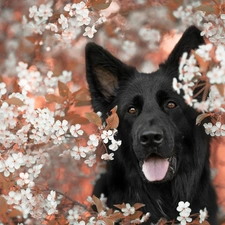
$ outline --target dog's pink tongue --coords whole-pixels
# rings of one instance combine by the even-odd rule
[[[158,157],[149,157],[148,159],[144,161],[144,163],[142,167],[142,170],[145,176],[148,180],[152,182],[154,181],[158,181],[162,180],[165,176],[168,170],[169,166],[169,161],[166,159]]]

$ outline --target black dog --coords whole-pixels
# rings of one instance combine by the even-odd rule
[[[216,195],[210,180],[209,149],[209,139],[202,126],[195,126],[198,113],[184,102],[183,98],[172,89],[172,81],[174,77],[178,77],[178,65],[183,52],[189,52],[204,43],[199,30],[193,26],[186,30],[182,37],[169,56],[165,63],[161,64],[156,72],[149,74],[140,73],[134,68],[126,65],[99,46],[93,43],[86,44],[86,65],[87,79],[92,99],[92,104],[95,111],[101,111],[105,116],[114,106],[118,106],[118,114],[120,121],[117,138],[122,140],[122,144],[115,154],[115,159],[108,163],[107,172],[96,185],[94,194],[99,196],[102,192],[108,197],[107,204],[111,207],[115,204],[128,203],[133,204],[137,202],[145,203],[144,212],[150,212],[151,216],[147,224],[155,223],[163,217],[169,220],[174,219],[179,215],[176,209],[179,201],[189,201],[193,214],[206,207],[209,213],[209,222],[213,225],[217,224],[216,216],[217,212]]]

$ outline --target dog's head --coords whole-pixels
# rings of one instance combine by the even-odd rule
[[[199,45],[204,44],[204,40],[200,35],[200,31],[194,26],[187,29],[169,56],[165,63],[160,65],[158,70],[150,74],[139,73],[135,68],[126,65],[116,58],[103,48],[93,43],[86,44],[86,73],[92,100],[92,104],[95,111],[101,111],[105,116],[116,104],[118,107],[118,112],[120,123],[118,130],[118,137],[122,140],[122,144],[119,155],[128,160],[136,162],[138,169],[147,181],[154,182],[171,180],[178,169],[182,172],[189,163],[194,163],[186,156],[189,154],[198,154],[193,146],[197,146],[193,137],[200,134],[193,134],[197,128],[195,127],[196,111],[186,105],[182,97],[175,93],[172,87],[172,81],[174,77],[178,77],[178,67],[180,59],[184,51],[190,53],[191,49],[196,49]],[[187,165],[180,164],[182,157],[187,157],[185,161]]]

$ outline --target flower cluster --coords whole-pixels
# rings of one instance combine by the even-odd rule
[[[24,165],[24,159],[22,153],[13,153],[8,155],[6,159],[2,158],[1,157],[0,166],[0,172],[3,172],[5,177],[7,177],[11,174],[9,173],[13,173],[17,170],[22,166]]]
[[[203,20],[204,17],[205,19],[205,13],[199,10],[194,10],[201,5],[201,2],[199,1],[195,1],[185,6],[182,6],[182,5],[177,8],[178,9],[174,11],[173,14],[176,18],[181,20],[182,21],[182,25],[183,29],[185,29],[189,26],[194,25],[192,24],[200,25]]]
[[[58,76],[54,76],[53,72],[52,71],[48,71],[46,75],[40,74],[42,73],[36,69],[38,68],[32,67],[28,68],[28,64],[27,64],[23,62],[19,62],[17,67],[16,68],[18,79],[18,83],[22,89],[28,92],[30,92],[37,95],[44,95],[47,93],[54,93],[55,89],[57,88],[58,82],[59,81],[66,83],[70,81],[71,81],[72,73],[71,71],[65,71],[67,70],[62,71],[62,74]]]
[[[118,150],[118,149],[121,144],[121,140],[115,140],[115,136],[117,132],[117,130],[116,129],[112,130],[106,130],[101,128],[103,127],[99,127],[99,129],[101,133],[99,134],[90,134],[87,141],[86,145],[81,146],[80,144],[76,145],[71,149],[66,150],[59,156],[65,156],[69,154],[76,160],[79,160],[84,159],[84,163],[91,167],[97,162],[96,159],[96,154],[97,148],[101,141],[104,145],[110,142],[112,143],[108,146],[110,150],[114,151]],[[76,126],[72,125],[70,128],[70,131],[71,135],[77,138],[79,138],[85,132],[79,128],[81,128],[81,125],[79,124],[74,125]],[[101,155],[101,159],[106,160],[113,160],[114,153],[104,153]]]
[[[103,143],[107,144],[107,143],[111,142],[111,145],[110,143],[108,148],[113,151],[119,150],[118,149],[122,142],[120,141],[122,140],[117,140],[113,137],[115,137],[117,133],[117,129],[113,129],[115,130],[103,130],[101,136],[102,141],[103,139]]]
[[[185,202],[181,201],[178,203],[177,210],[179,212],[179,216],[177,218],[181,225],[185,225],[192,222],[192,218],[190,204],[189,202]],[[208,217],[208,213],[206,208],[203,209],[205,210],[200,210],[199,213],[198,219],[200,224],[204,222],[207,218]]]
[[[14,209],[15,208],[22,212],[25,218],[30,214],[32,217],[37,219],[42,220],[47,216],[45,215],[50,215],[54,214],[58,212],[56,208],[57,206],[56,195],[55,191],[51,191],[48,195],[46,199],[44,198],[46,197],[41,194],[35,194],[35,196],[30,188],[25,188],[27,189],[22,189],[18,191],[9,191],[8,195],[4,195],[4,197],[7,201],[8,206],[9,205],[14,205]]]
[[[26,92],[23,92],[23,94],[17,93],[12,93],[8,98],[6,101],[0,100],[0,115],[1,113],[0,122],[0,145],[2,144],[5,148],[9,148],[10,147],[14,144],[18,144],[20,146],[25,143],[27,142],[28,136],[27,138],[27,133],[30,128],[30,125],[26,123],[23,124],[23,126],[18,126],[18,117],[19,117],[25,112],[32,111],[32,110],[34,106],[34,101],[28,98]],[[16,106],[15,104],[18,104],[22,106]],[[14,103],[14,104],[10,104],[10,102]]]
[[[53,5],[49,3],[50,4],[41,4],[38,8],[37,6],[33,6],[29,8],[29,18],[24,16],[24,21],[23,23],[26,31],[32,34],[38,34],[43,35],[46,31],[50,31],[56,38],[56,39],[61,45],[70,46],[72,40],[76,40],[81,35],[92,38],[97,31],[95,27],[100,25],[106,21],[104,14],[97,11],[93,5],[88,5],[88,1],[81,1],[77,3],[69,3],[65,5],[63,10],[64,12],[60,13],[57,19],[55,18],[54,13]],[[42,43],[42,42],[38,44],[46,45],[46,51],[51,50],[51,42]]]
[[[182,25],[184,29],[189,26],[194,24],[201,28],[202,30],[201,35],[206,37],[211,43],[218,44],[225,44],[224,34],[225,36],[224,23],[225,16],[224,7],[224,3],[220,3],[212,0],[211,4],[202,4],[201,1],[196,1],[186,6],[180,6],[177,10],[173,12],[174,16],[182,21]]]
[[[224,3],[212,5],[196,2],[183,6],[179,5],[174,12],[176,3],[164,5],[165,1],[154,1],[138,0],[132,1],[90,0],[80,0],[69,3],[61,0],[51,2],[30,0],[31,1],[16,1],[12,4],[2,2],[0,10],[1,16],[0,21],[1,55],[0,60],[1,64],[0,89],[0,175],[2,195],[0,197],[0,224],[11,224],[12,220],[11,213],[22,220],[17,224],[27,223],[44,222],[48,224],[112,224],[111,219],[122,220],[124,224],[139,224],[144,222],[150,217],[149,213],[144,215],[138,210],[142,204],[126,204],[118,205],[118,211],[113,211],[105,205],[106,200],[103,196],[99,201],[93,197],[92,204],[99,207],[97,213],[76,201],[69,196],[79,199],[85,199],[91,187],[87,186],[104,170],[103,165],[105,160],[113,160],[121,142],[116,136],[119,122],[115,112],[110,115],[113,122],[111,128],[107,122],[102,123],[100,117],[93,114],[89,117],[83,115],[91,101],[87,90],[83,88],[84,82],[82,78],[84,73],[83,50],[86,43],[92,38],[100,45],[104,45],[121,58],[135,64],[143,71],[149,72],[156,68],[155,64],[162,60],[163,48],[159,47],[171,30],[178,27],[183,30],[188,26],[194,24],[201,28],[201,35],[207,38],[212,43],[200,47],[189,56],[185,53],[181,59],[179,79],[174,80],[173,87],[179,93],[184,93],[184,97],[187,103],[203,113],[197,120],[199,124],[205,117],[211,117],[213,121],[203,124],[208,135],[215,136],[225,136],[225,130],[223,117],[224,109],[225,56],[224,41],[225,28],[224,23]],[[193,219],[192,223],[203,223],[207,216],[207,209],[200,210],[198,221],[190,215],[188,203],[183,203],[184,208],[179,208],[179,222],[184,224]],[[170,17],[172,14],[182,22],[180,23]],[[98,151],[99,145],[103,151]]]
[[[51,4],[45,4],[47,5],[42,4],[38,7],[36,6],[32,6],[29,10],[29,17],[35,19],[33,20],[37,22],[38,23],[42,23],[43,21],[47,21],[49,17],[51,17],[53,14],[52,7],[51,9]]]
[[[179,216],[177,218],[178,221],[180,221],[181,225],[186,225],[187,222],[191,222],[192,220],[193,219],[189,217],[191,212],[191,208],[189,208],[190,204],[189,202],[185,202],[181,201],[182,202],[179,202],[177,209],[178,213],[179,211]]]
[[[132,206],[128,203],[124,203],[120,205],[116,205],[114,206],[120,210],[118,210],[113,211],[108,209],[108,208],[105,204],[106,199],[103,194],[100,196],[99,200],[96,196],[88,197],[87,200],[91,205],[95,205],[97,207],[97,211],[98,213],[97,218],[91,217],[89,218],[88,225],[91,221],[93,225],[94,224],[106,224],[110,222],[115,222],[119,220],[121,221],[121,224],[140,224],[145,222],[149,219],[150,215],[150,213],[143,214],[139,209],[143,207],[145,205],[138,203],[137,203]],[[77,222],[77,220],[81,218],[77,214],[75,217]]]
[[[182,91],[186,103],[204,114],[201,117],[202,118],[199,122],[197,117],[197,123],[200,123],[206,116],[211,116],[215,120],[214,125],[210,123],[204,125],[207,134],[209,134],[212,136],[224,136],[224,126],[222,125],[221,116],[225,111],[225,100],[224,96],[225,90],[225,77],[224,73],[225,69],[225,45],[219,45],[215,47],[211,44],[202,45],[188,57],[188,54],[185,52],[182,56],[179,67],[179,82],[175,77],[173,80],[173,88],[179,95]],[[215,57],[214,59],[210,57],[214,53]]]
[[[158,49],[161,37],[159,30],[153,29],[146,27],[141,27],[141,28],[138,34],[139,34],[139,35],[144,41],[148,42],[148,48],[151,50],[156,50]]]
[[[211,123],[204,123],[203,125],[205,129],[205,132],[211,136],[225,136],[225,124],[222,125],[221,122],[216,122],[216,124],[214,125]]]

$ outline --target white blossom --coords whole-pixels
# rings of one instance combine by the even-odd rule
[[[50,193],[51,194],[48,194],[46,201],[45,199],[46,204],[45,205],[45,209],[48,215],[56,214],[58,213],[57,206],[56,196],[56,192],[52,190]]]
[[[134,207],[130,207],[132,206],[128,203],[125,204],[126,207],[121,209],[121,211],[122,211],[124,216],[126,216],[133,215],[135,212],[135,208]]]
[[[114,158],[113,159],[114,153],[109,153],[111,154],[106,153],[102,155],[101,158],[101,159],[106,160],[113,160]]]
[[[192,220],[193,219],[189,217],[191,212],[191,208],[189,208],[190,204],[191,203],[187,202],[180,201],[178,204],[177,211],[179,212],[179,216],[177,218],[178,221],[180,221],[181,225],[186,225],[187,222],[191,222]]]
[[[58,19],[59,25],[60,23],[63,29],[69,28],[68,27],[68,19],[62,14],[60,14],[60,18]]]
[[[208,212],[206,208],[203,209],[205,210],[200,210],[199,213],[199,222],[202,223],[206,220],[208,216]]]
[[[92,167],[96,162],[96,155],[95,154],[90,156],[88,156],[90,157],[83,162],[88,165],[90,167]]]
[[[3,82],[1,82],[0,85],[0,99],[5,93],[6,95],[7,90],[6,89],[6,84]]]
[[[87,26],[85,29],[85,33],[84,31],[83,36],[88,36],[89,38],[93,38],[94,35],[97,31],[95,28],[94,24],[92,27]]]
[[[81,127],[81,125],[79,124],[74,124],[76,125],[71,125],[70,128],[70,132],[72,136],[77,137],[83,135],[84,131],[80,129]]]

